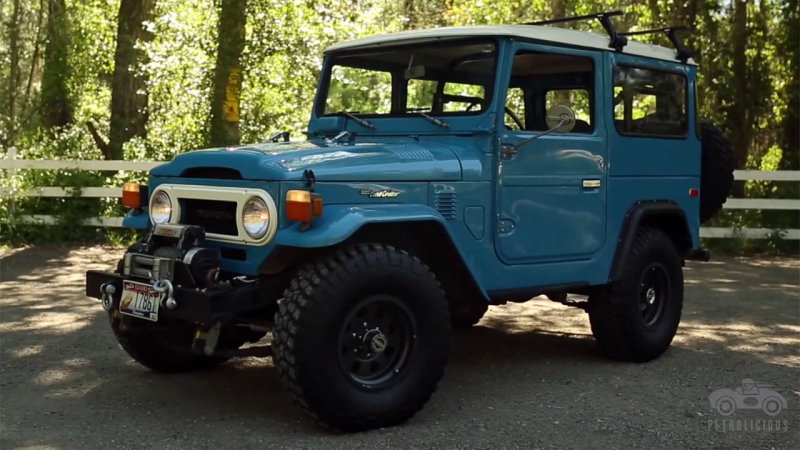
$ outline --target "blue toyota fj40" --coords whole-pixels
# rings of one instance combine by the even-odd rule
[[[653,360],[668,348],[680,322],[683,294],[683,260],[709,258],[699,247],[698,225],[719,211],[733,183],[731,148],[715,128],[697,119],[696,66],[673,28],[662,29],[675,49],[635,42],[612,27],[614,12],[528,24],[410,31],[346,42],[327,49],[305,142],[288,142],[288,133],[278,133],[271,143],[188,152],[151,171],[148,185],[126,184],[122,201],[131,208],[124,226],[146,230],[146,236],[127,251],[114,272],[88,271],[85,293],[102,301],[117,340],[132,359],[157,372],[179,372],[207,368],[237,356],[271,356],[286,389],[306,412],[335,429],[354,430],[402,423],[420,409],[434,391],[448,359],[451,326],[475,325],[491,304],[525,301],[539,295],[587,310],[596,342],[613,357],[635,361]],[[578,19],[599,20],[609,35],[543,26]],[[270,334],[271,345],[247,345]],[[586,296],[584,303],[566,299],[568,293]]]

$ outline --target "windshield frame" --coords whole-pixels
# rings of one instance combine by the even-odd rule
[[[443,111],[439,112],[423,111],[427,114],[439,117],[479,117],[493,110],[497,92],[499,79],[498,69],[501,65],[503,46],[501,40],[496,37],[488,36],[473,37],[469,36],[464,36],[432,41],[399,43],[395,45],[383,45],[375,47],[367,47],[330,52],[326,54],[315,101],[312,118],[334,117],[341,116],[342,112],[332,113],[325,113],[333,67],[337,65],[340,58],[377,50],[384,51],[391,51],[395,49],[409,50],[415,48],[428,48],[434,45],[449,45],[490,44],[494,46],[493,59],[489,82],[484,86],[485,92],[484,102],[486,107],[474,112],[462,111]],[[424,122],[426,120],[415,111],[395,112],[397,102],[408,102],[407,91],[407,84],[410,80],[389,71],[392,76],[392,112],[386,113],[354,113],[361,117],[371,119],[379,119],[417,118]],[[400,94],[406,95],[404,99],[399,98]],[[442,80],[432,80],[440,84]],[[443,88],[439,86],[437,90]]]

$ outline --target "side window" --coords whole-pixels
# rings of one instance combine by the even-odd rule
[[[592,114],[594,109],[592,100],[595,92],[595,75],[593,59],[587,57],[522,50],[515,54],[513,62],[508,92],[505,105],[520,118],[525,127],[523,131],[548,131],[547,111],[555,105],[568,106],[576,112],[576,123],[570,133],[590,133],[593,128]],[[507,127],[514,129],[519,127],[513,123],[507,112],[504,119]]]
[[[685,137],[687,132],[687,78],[680,74],[655,70],[624,66],[616,66],[614,70],[613,103],[615,124],[619,133],[629,135],[672,137]]]
[[[591,117],[590,102],[590,94],[588,90],[584,89],[559,89],[547,91],[545,97],[545,110],[548,111],[554,106],[560,104],[570,107],[575,113],[576,119],[576,124],[572,132],[582,133],[591,132],[593,128]]]
[[[516,115],[520,122],[524,125],[525,123],[525,108],[524,89],[517,87],[509,87],[505,107]],[[509,118],[509,114],[505,114],[505,118],[504,118],[506,126],[511,129],[516,129],[518,126],[511,116]]]

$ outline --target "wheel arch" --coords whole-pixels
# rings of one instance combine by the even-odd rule
[[[309,260],[322,252],[357,243],[374,242],[393,246],[407,251],[418,257],[430,268],[440,281],[449,297],[459,294],[479,296],[489,301],[486,293],[480,286],[464,259],[442,217],[435,210],[423,205],[385,205],[368,209],[361,209],[356,207],[336,208],[324,223],[312,222],[311,229],[303,232],[296,228],[279,230],[276,240],[276,247],[260,266],[260,272],[269,275],[281,273],[300,262]]]
[[[678,204],[670,200],[657,200],[653,201],[641,201],[634,204],[627,212],[618,237],[617,247],[608,279],[609,283],[619,280],[636,236],[636,231],[641,227],[649,227],[661,230],[670,238],[679,254],[684,257],[692,251],[694,244],[685,212]]]

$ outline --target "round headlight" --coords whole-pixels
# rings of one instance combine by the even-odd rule
[[[172,207],[170,198],[165,192],[159,191],[154,196],[151,203],[150,215],[154,223],[161,224],[169,222],[172,212]]]
[[[265,202],[259,198],[255,197],[248,200],[245,204],[242,213],[242,221],[246,232],[252,239],[260,239],[266,234],[269,228],[270,216],[268,208]]]

